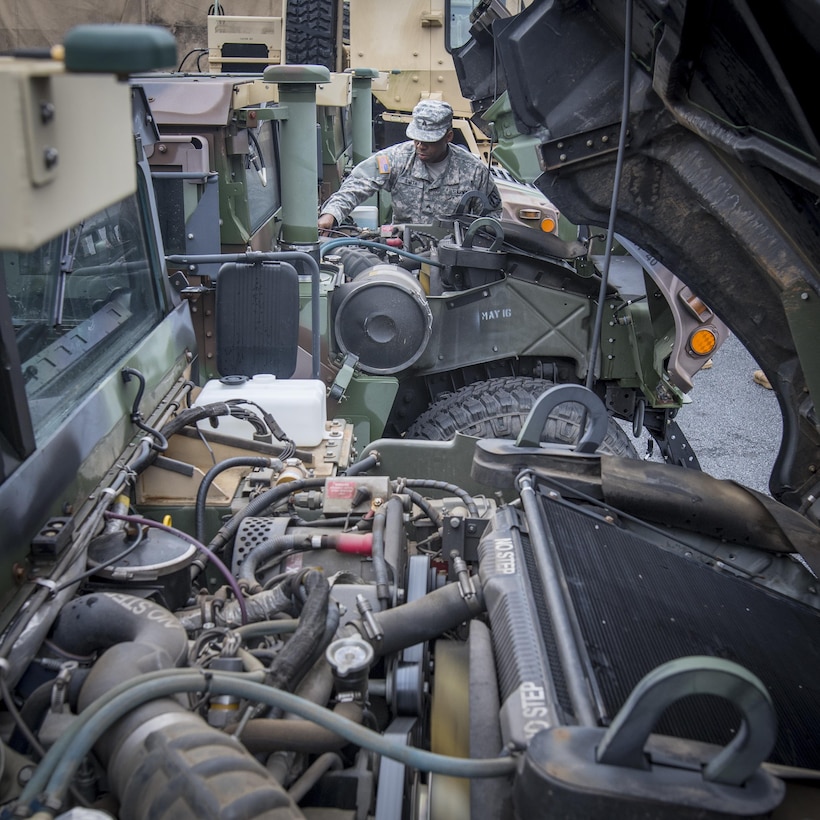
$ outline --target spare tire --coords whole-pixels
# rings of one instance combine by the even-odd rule
[[[285,60],[290,64],[323,65],[333,72],[337,70],[336,62],[337,40],[336,36],[338,8],[337,0],[288,0],[285,19],[286,33]]]

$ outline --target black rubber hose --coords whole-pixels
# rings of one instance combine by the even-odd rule
[[[401,492],[407,495],[415,505],[419,507],[436,527],[440,527],[442,523],[440,515],[422,495],[407,487],[404,487]]]
[[[446,482],[428,479],[404,479],[403,482],[405,486],[412,488],[421,488],[438,490],[454,494],[463,501],[471,515],[475,517],[480,516],[475,501],[469,493],[456,485]]]
[[[352,464],[343,474],[348,477],[358,475],[366,472],[376,466],[380,463],[380,454],[374,451],[364,458]]]
[[[315,754],[342,749],[349,742],[334,732],[310,721],[293,718],[276,719],[259,718],[248,721],[241,734],[241,742],[253,754],[274,752],[283,750]],[[358,723],[362,722],[363,709],[361,705],[351,701],[337,703],[333,710],[336,714]],[[227,728],[227,732],[231,733],[232,728]]]
[[[175,698],[163,697],[139,706],[109,729],[94,746],[99,759],[106,761],[111,790],[119,799],[121,820],[200,818],[205,817],[268,817],[289,820],[303,816],[278,783],[242,747],[183,707]],[[106,650],[92,668],[79,696],[80,710],[117,685],[144,672],[184,665],[188,650],[187,633],[171,613],[148,600],[118,593],[103,593],[76,599],[63,608],[55,626],[53,643],[76,655]]]
[[[335,636],[338,629],[341,618],[341,613],[338,606],[330,602],[327,611],[325,627],[321,640],[314,647],[312,653],[307,662],[305,675],[302,676],[300,683],[321,659],[325,651]]]
[[[245,583],[252,594],[259,593],[263,588],[256,578],[257,569],[269,560],[289,550],[301,550],[310,548],[312,539],[311,535],[290,535],[286,534],[273,537],[256,545],[247,553],[238,569],[237,576],[238,581]]]
[[[63,651],[76,655],[91,655],[119,644],[140,644],[151,650],[150,656],[142,655],[142,664],[149,663],[154,670],[182,666],[187,656],[187,634],[174,616],[162,607],[146,599],[118,593],[101,593],[78,597],[63,607],[54,627],[52,641]],[[117,670],[117,683],[122,679],[122,671]],[[102,665],[102,658],[95,665],[95,671]]]
[[[188,652],[188,639],[184,628],[170,612],[148,600],[118,593],[90,594],[76,599],[63,608],[55,624],[52,641],[61,649],[72,654],[86,655],[105,650],[93,666],[79,695],[78,708],[82,709],[125,679],[145,672],[184,666]],[[183,711],[175,701],[166,700],[147,704],[121,722],[116,732],[108,733],[99,743],[106,759],[110,759],[118,745],[146,720],[169,711]]]
[[[188,408],[182,411],[158,432],[167,440],[182,429],[201,420],[230,414],[230,407],[224,403],[216,403],[211,405]],[[129,467],[135,474],[139,475],[156,460],[159,452],[150,445],[143,441],[143,452],[133,459]]]
[[[316,646],[321,643],[325,634],[330,602],[330,589],[329,584],[323,573],[314,569],[308,569],[304,573],[294,576],[292,580],[292,592],[297,594],[297,585],[303,585],[308,595],[299,618],[299,625],[271,665],[266,681],[272,686],[292,692],[312,666],[311,660]]]
[[[389,578],[385,558],[385,533],[387,513],[386,505],[381,505],[373,515],[371,556],[376,585],[376,594],[383,610],[389,608],[390,604]]]
[[[373,252],[365,248],[347,246],[349,247],[341,247],[335,252],[340,258],[344,267],[345,273],[352,279],[361,273],[371,269],[376,266],[385,264],[385,260]],[[389,247],[385,245],[383,250],[388,251]]]
[[[218,532],[208,546],[214,552],[219,551],[234,538],[241,523],[246,517],[260,515],[269,507],[291,494],[301,490],[325,486],[326,478],[308,478],[285,483],[276,486],[253,499],[238,513],[229,520]]]
[[[152,436],[155,440],[153,445],[153,449],[159,452],[164,452],[168,446],[167,438],[163,435],[161,431],[155,429],[146,424],[142,419],[142,415],[139,409],[146,386],[146,381],[144,376],[140,371],[130,367],[124,367],[121,372],[122,380],[126,383],[130,381],[132,377],[137,378],[139,386],[137,393],[133,403],[130,417],[132,422],[140,429]]]
[[[480,584],[476,578],[473,593],[466,596],[458,583],[451,583],[416,600],[372,615],[379,634],[371,638],[364,622],[353,622],[348,629],[358,630],[363,638],[369,641],[378,655],[389,655],[405,648],[434,639],[485,611],[485,604]]]
[[[225,471],[234,467],[244,466],[251,467],[271,467],[271,459],[262,457],[240,456],[226,459],[213,466],[203,478],[198,489],[195,505],[195,536],[198,541],[204,542],[205,519],[205,512],[207,495],[211,485],[218,475]]]

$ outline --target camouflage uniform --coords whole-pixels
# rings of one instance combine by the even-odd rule
[[[476,189],[487,197],[491,211],[490,216],[499,217],[501,213],[501,199],[495,183],[488,169],[474,156],[462,148],[449,145],[443,172],[436,179],[424,162],[417,158],[414,143],[407,141],[387,148],[361,162],[345,181],[340,189],[329,198],[321,208],[321,213],[331,213],[339,224],[348,216],[355,207],[383,188],[392,194],[393,222],[429,223],[436,217],[453,213],[465,193]]]

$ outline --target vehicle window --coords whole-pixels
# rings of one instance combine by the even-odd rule
[[[249,165],[246,175],[252,234],[257,231],[272,218],[280,203],[278,168],[276,155],[274,122],[264,121],[257,128],[248,130],[250,152],[248,158]]]
[[[448,0],[446,14],[447,18],[446,47],[448,52],[458,48],[465,44],[469,38],[470,21],[469,17],[479,0]]]
[[[136,195],[101,212],[30,253],[8,252],[0,253],[36,440],[40,446],[87,393],[161,319],[161,304]]]

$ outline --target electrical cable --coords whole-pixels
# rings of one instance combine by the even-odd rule
[[[106,512],[104,517],[127,521],[134,524],[157,528],[174,535],[190,543],[198,550],[208,557],[209,559],[223,576],[234,593],[242,615],[242,623],[247,624],[247,612],[243,594],[236,580],[222,561],[207,547],[193,537],[178,529],[140,516],[122,515]]]
[[[632,0],[626,0],[625,14],[623,85],[623,96],[618,146],[616,156],[614,177],[609,216],[605,253],[601,275],[597,307],[588,357],[589,366],[585,380],[585,386],[591,390],[595,379],[595,369],[594,364],[597,360],[602,332],[603,313],[606,297],[615,231],[615,221],[617,213],[617,205],[623,168],[630,102],[630,79],[632,31]]]
[[[118,554],[101,563],[94,566],[72,579],[64,582],[57,586],[54,591],[56,593],[74,584],[93,576],[101,570],[118,563],[132,553],[142,542],[144,537],[144,533],[142,529],[138,527],[136,539]]]

